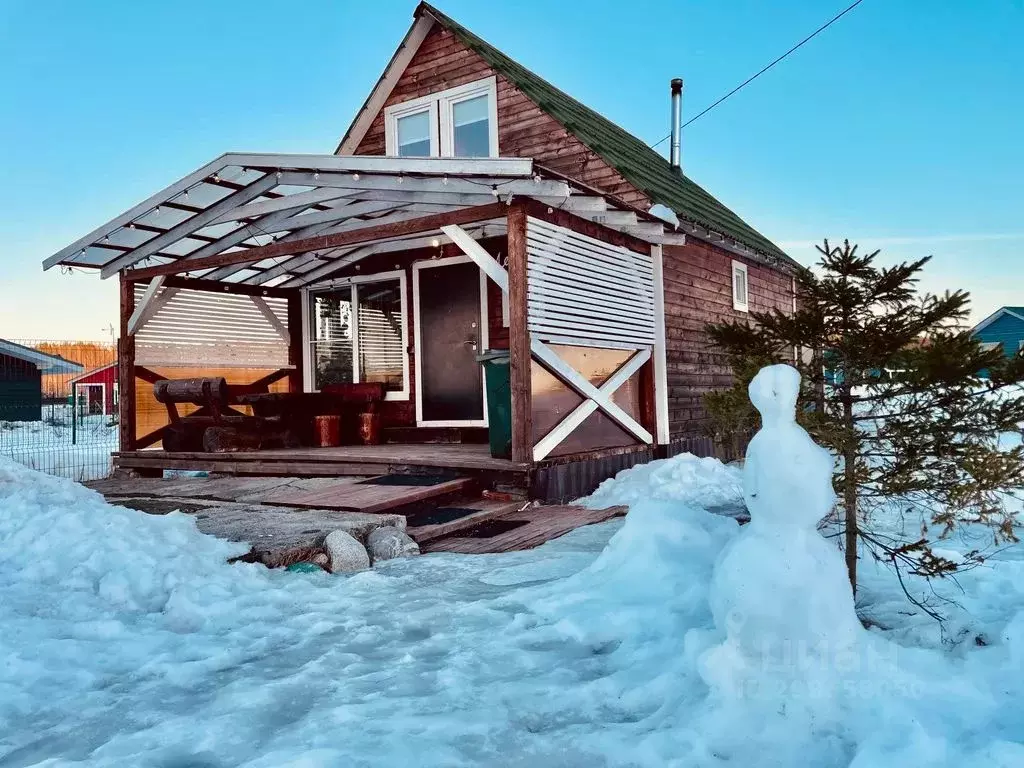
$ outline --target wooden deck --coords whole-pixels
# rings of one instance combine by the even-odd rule
[[[612,507],[593,511],[577,505],[547,506],[536,505],[521,511],[512,511],[480,521],[478,525],[464,528],[450,535],[420,544],[423,552],[449,552],[467,554],[478,554],[507,552],[534,548],[582,526],[602,522],[626,514],[626,507]]]
[[[474,480],[466,478],[423,483],[421,478],[351,476],[330,478],[255,477],[110,478],[86,483],[115,504],[126,505],[154,515],[177,510],[196,516],[200,531],[231,540],[248,542],[264,564],[279,565],[293,561],[292,554],[318,548],[326,534],[338,528],[364,532],[379,525],[403,525],[424,552],[447,552],[478,554],[513,551],[535,547],[583,525],[600,522],[625,513],[625,508],[590,510],[577,506],[542,506],[518,500],[479,498]]]
[[[153,450],[115,452],[113,456],[114,468],[136,470],[141,474],[156,473],[162,470],[188,470],[237,475],[290,476],[300,477],[429,473],[441,470],[456,475],[473,476],[489,487],[505,486],[521,489],[525,492],[529,467],[509,460],[491,457],[487,446],[477,444],[428,443],[418,444],[357,445],[326,448],[302,448],[223,453],[197,452],[172,452]]]

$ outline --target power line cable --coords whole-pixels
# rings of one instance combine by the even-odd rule
[[[857,0],[801,41],[739,85],[683,124],[681,129],[686,127],[704,115],[736,93],[786,58],[862,3],[864,0]],[[656,147],[671,137],[671,133],[652,145],[651,149]]]

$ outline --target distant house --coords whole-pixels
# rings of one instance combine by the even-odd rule
[[[972,334],[987,348],[1000,347],[1006,357],[1013,357],[1020,351],[1024,342],[1024,306],[1004,306],[983,320],[972,329]]]
[[[33,348],[0,339],[0,421],[40,421],[42,416],[42,375],[47,374],[74,374],[82,372],[84,366],[59,356],[45,353]]]
[[[87,372],[71,380],[70,383],[81,415],[109,415],[114,413],[117,403],[117,387],[118,367],[115,361]]]

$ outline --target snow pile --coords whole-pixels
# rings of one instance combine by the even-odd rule
[[[617,505],[630,505],[647,500],[665,500],[706,509],[730,508],[742,503],[742,470],[735,466],[728,466],[713,458],[699,458],[691,454],[682,454],[671,459],[659,460],[635,466],[602,483],[593,494],[582,501],[585,506],[596,509]]]
[[[780,417],[753,453],[745,480],[737,469],[685,456],[626,472],[600,489],[591,503],[632,500],[627,519],[579,530],[537,550],[484,557],[437,555],[397,560],[355,575],[291,574],[223,562],[240,548],[202,536],[182,514],[153,517],[107,505],[91,491],[0,461],[0,764],[279,766],[317,765],[574,766],[1018,766],[1024,764],[1024,680],[1016,673],[1024,658],[1024,581],[1003,602],[1005,620],[990,646],[961,648],[957,654],[902,646],[856,625],[837,554],[807,523],[823,500],[818,450]],[[743,528],[706,508],[735,503],[745,483],[754,522]],[[786,372],[773,385],[784,415]]]

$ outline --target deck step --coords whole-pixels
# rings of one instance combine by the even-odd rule
[[[415,525],[415,516],[410,516],[406,533],[422,546],[427,543],[479,525],[485,522],[517,513],[527,503],[522,501],[490,501],[483,499],[459,504],[459,508],[467,510],[467,513],[453,519],[433,524]]]
[[[413,503],[450,497],[470,491],[475,485],[475,480],[467,477],[459,477],[427,485],[375,484],[369,481],[356,483],[341,483],[302,493],[269,494],[266,503],[284,506],[378,513],[396,509]]]
[[[506,552],[533,548],[582,526],[605,521],[626,514],[626,507],[612,507],[600,510],[591,510],[577,505],[543,506],[531,506],[519,512],[512,512],[430,540],[420,545],[423,552],[454,552],[466,554],[476,554]]]

